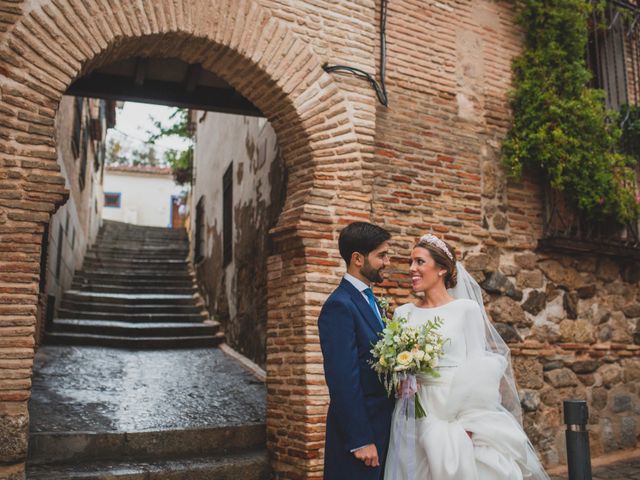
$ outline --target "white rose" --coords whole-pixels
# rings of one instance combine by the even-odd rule
[[[397,355],[396,359],[398,364],[404,366],[408,366],[413,360],[413,354],[408,351],[404,351]]]
[[[431,345],[427,345],[424,347],[424,351],[428,353],[434,352],[433,351],[433,346]]]
[[[421,350],[417,350],[412,353],[417,361],[422,362],[425,357],[425,352]]]

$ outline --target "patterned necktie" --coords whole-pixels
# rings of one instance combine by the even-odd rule
[[[366,288],[363,292],[367,297],[370,305],[374,312],[376,317],[378,320],[381,327],[384,328],[384,324],[374,295],[371,289],[372,288]]]

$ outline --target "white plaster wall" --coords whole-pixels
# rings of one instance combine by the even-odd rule
[[[171,174],[148,174],[144,173],[112,171],[106,168],[103,189],[105,193],[121,193],[121,204],[119,208],[109,207],[103,207],[103,219],[125,222],[145,226],[169,227],[171,223],[171,195],[180,195],[184,188],[175,183]]]
[[[87,248],[93,244],[101,224],[103,196],[101,170],[94,170],[95,150],[96,145],[90,140],[87,155],[87,165],[84,190],[80,190],[78,185],[79,167],[80,160],[75,158],[71,151],[70,141],[74,117],[74,98],[66,96],[62,99],[56,119],[57,159],[66,183],[66,187],[70,192],[69,199],[51,218],[49,228],[46,273],[46,294],[56,296],[56,307],[64,291],[70,288],[75,271],[81,269]],[[84,116],[88,115],[88,108],[85,103]],[[60,257],[57,256],[60,245]]]
[[[264,337],[266,330],[266,295],[263,274],[266,268],[266,258],[268,254],[268,231],[277,221],[285,191],[283,164],[278,150],[276,134],[266,119],[210,112],[193,112],[192,117],[195,124],[194,179],[191,198],[190,239],[195,240],[196,216],[196,205],[204,197],[204,257],[196,268],[210,312],[221,317],[229,343],[259,363],[264,362]],[[233,248],[232,261],[223,267],[222,250],[223,222],[223,176],[230,164],[233,164]]]

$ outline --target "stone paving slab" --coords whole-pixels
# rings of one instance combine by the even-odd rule
[[[31,430],[35,432],[90,431],[96,432],[119,431],[137,431],[265,423],[266,387],[238,363],[216,348],[137,351],[94,347],[42,346],[35,356],[32,395],[30,403]]]
[[[592,480],[640,480],[640,458],[635,458],[637,459],[622,461],[606,466],[593,469]],[[552,476],[551,480],[566,480],[567,476]]]

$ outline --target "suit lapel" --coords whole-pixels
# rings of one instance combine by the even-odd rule
[[[347,280],[343,279],[339,287],[346,289],[349,293],[353,302],[364,317],[368,324],[376,335],[381,331],[380,323],[368,302],[364,298],[362,295],[353,284]]]

